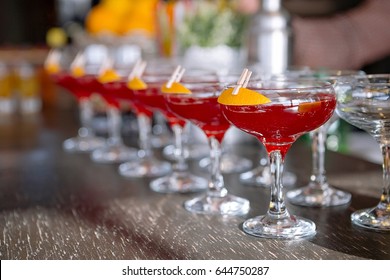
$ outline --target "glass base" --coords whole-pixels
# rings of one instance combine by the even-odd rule
[[[181,172],[174,172],[171,174],[161,178],[155,180],[150,183],[150,186],[153,191],[161,193],[189,193],[203,191],[207,189],[208,185],[208,180],[191,174],[188,172],[185,171]]]
[[[269,166],[265,166],[261,165],[251,170],[241,174],[239,178],[241,183],[248,185],[259,187],[270,187],[271,183],[272,180],[271,175],[269,168]],[[282,175],[282,180],[283,186],[288,187],[290,187],[294,185],[297,179],[296,175],[290,172],[286,171],[284,171]]]
[[[145,158],[147,159],[142,159],[131,162],[122,163],[119,167],[119,172],[122,176],[131,178],[154,177],[158,177],[163,176],[167,174],[171,171],[171,164],[167,162],[158,160],[154,158]]]
[[[289,215],[288,217],[280,219],[273,218],[268,215],[262,215],[264,216],[259,216],[246,220],[243,224],[243,230],[248,234],[254,236],[263,238],[278,239],[297,239],[306,238],[314,236],[316,232],[316,228],[315,223],[311,221],[303,218]]]
[[[222,173],[227,174],[239,172],[243,172],[250,169],[252,166],[252,162],[248,159],[233,154],[225,153],[227,154],[222,154],[221,159],[221,171]],[[210,158],[207,157],[200,160],[199,165],[200,167],[205,169],[209,169],[211,164]]]
[[[383,231],[390,232],[390,209],[389,205],[382,205],[376,206],[378,207],[359,210],[351,214],[351,219],[352,223],[363,228],[376,231]]]
[[[184,151],[184,158],[187,159],[196,159],[207,156],[210,154],[209,146],[208,145],[196,144],[187,144],[183,147]],[[174,152],[175,148],[174,145],[167,145],[163,150],[163,155],[166,159],[171,160],[175,160],[175,157]]]
[[[250,204],[248,200],[235,196],[228,194],[223,197],[215,197],[206,194],[187,201],[184,204],[185,209],[190,212],[198,214],[211,214],[224,215],[239,216],[244,215],[248,213],[250,208]]]
[[[78,136],[73,138],[68,139],[63,142],[63,149],[68,152],[72,152],[87,153],[99,148],[103,147],[106,143],[106,139],[94,136]]]
[[[343,205],[349,203],[351,199],[351,195],[350,193],[335,189],[327,184],[323,187],[311,182],[306,186],[292,191],[288,191],[286,195],[290,203],[301,206],[314,207],[325,207],[338,206]]]
[[[127,147],[125,145],[121,144],[116,144],[114,145],[106,145],[106,147],[99,148],[93,151],[91,155],[92,162],[93,161],[99,163],[120,163],[136,159],[137,157],[137,150],[133,148]]]

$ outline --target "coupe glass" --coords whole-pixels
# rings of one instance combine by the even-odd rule
[[[209,155],[209,146],[207,143],[207,139],[205,142],[205,137],[203,132],[197,127],[190,122],[187,122],[184,128],[183,137],[184,146],[183,149],[184,157],[188,160],[194,160],[198,159],[203,158]],[[170,160],[175,160],[175,153],[174,155],[175,148],[175,144],[171,144],[165,146],[162,151],[164,157]]]
[[[252,169],[241,174],[240,174],[239,178],[240,182],[244,184],[249,186],[264,187],[269,187],[271,184],[270,168],[266,151],[261,150],[259,162],[259,165]],[[305,75],[309,75],[312,73],[311,69],[305,66],[300,67],[291,67],[285,71],[282,75],[290,79],[298,78]],[[272,78],[275,78],[275,74],[272,74],[261,69],[261,66],[258,64],[253,64],[248,67],[257,74],[253,75],[263,80],[268,80]],[[282,179],[283,184],[288,187],[294,185],[298,177],[293,173],[288,171],[284,171]]]
[[[330,126],[338,120],[338,115],[334,113],[330,120],[320,127],[310,133],[312,145],[312,169],[309,184],[300,188],[287,192],[286,196],[291,203],[302,206],[315,207],[324,207],[337,206],[349,203],[351,199],[351,194],[347,192],[340,190],[329,184],[326,177],[325,164],[325,157],[327,133]],[[315,71],[309,74],[305,74],[304,77],[318,79],[330,82],[334,86],[336,93],[343,89],[336,85],[337,80],[344,80],[356,75],[365,75],[365,73],[361,71],[343,70],[321,70],[319,71]]]
[[[91,101],[91,97],[94,91],[89,87],[89,81],[91,81],[91,75],[98,70],[97,65],[98,61],[102,61],[106,54],[106,50],[103,46],[94,45],[86,48],[83,54],[90,59],[85,59],[85,63],[83,66],[85,69],[86,74],[81,76],[74,76],[69,68],[69,65],[65,68],[61,66],[59,71],[54,73],[50,73],[50,76],[57,85],[62,87],[70,92],[77,100],[79,110],[81,126],[78,130],[78,136],[65,140],[63,144],[64,151],[73,152],[90,152],[105,145],[105,139],[95,135],[92,124],[94,115],[93,105]],[[67,63],[63,61],[56,61],[62,66]]]
[[[171,171],[171,164],[166,161],[162,161],[157,158],[154,153],[151,145],[152,123],[153,112],[147,108],[145,106],[134,94],[134,90],[128,88],[127,83],[128,83],[127,79],[123,79],[118,82],[118,85],[122,89],[116,92],[119,99],[129,103],[137,118],[139,133],[139,144],[140,148],[137,154],[139,159],[122,163],[119,167],[119,172],[122,176],[131,178],[154,177],[164,176]]]
[[[185,193],[201,191],[207,189],[207,180],[191,173],[188,169],[188,165],[184,153],[183,132],[186,120],[179,117],[171,112],[168,108],[161,90],[163,86],[170,78],[173,71],[166,72],[162,68],[161,71],[156,72],[152,71],[147,72],[143,77],[143,79],[147,85],[147,89],[141,90],[135,90],[134,94],[138,100],[144,104],[148,109],[160,112],[166,119],[174,135],[174,157],[173,172],[163,177],[153,180],[150,184],[151,189],[156,192],[165,193]],[[204,71],[186,71],[181,80],[188,80],[188,79],[200,81],[206,79],[210,79],[208,73],[204,73]]]
[[[126,146],[123,142],[121,132],[122,125],[121,106],[121,100],[119,99],[120,93],[116,93],[123,90],[120,81],[115,81],[100,83],[97,78],[95,82],[95,91],[103,97],[107,105],[106,110],[107,116],[108,138],[104,146],[93,151],[90,158],[95,162],[102,163],[120,163],[136,159],[137,157],[137,150]]]
[[[311,236],[315,234],[315,225],[312,221],[299,217],[291,215],[287,209],[284,199],[282,182],[283,164],[286,154],[298,137],[319,127],[327,121],[333,114],[336,104],[336,99],[333,87],[330,83],[324,83],[294,79],[296,80],[269,81],[250,83],[247,87],[269,98],[270,102],[258,105],[221,105],[223,113],[228,120],[238,128],[257,137],[263,144],[268,152],[272,182],[270,203],[267,214],[252,218],[244,222],[243,229],[246,233],[259,237],[286,239],[297,239]]]
[[[351,220],[356,225],[368,229],[379,231],[390,231],[390,134],[390,74],[381,74],[369,75],[365,77],[355,77],[353,80],[336,82],[338,86],[344,89],[337,93],[337,107],[336,112],[340,117],[349,123],[369,133],[378,143],[382,151],[383,159],[383,191],[377,206],[370,208],[356,211],[351,216]]]
[[[223,174],[227,174],[247,171],[253,166],[252,161],[237,154],[233,152],[234,143],[227,143],[227,141],[223,141],[222,144],[221,167],[221,171]],[[218,78],[221,83],[226,85],[235,83],[240,77],[241,73],[236,72],[232,71],[225,72],[227,73],[222,72],[218,74]],[[232,126],[226,133],[231,134],[232,138],[238,139],[243,135],[241,131]],[[211,169],[211,161],[210,157],[206,157],[201,159],[199,163],[199,167],[206,169],[206,168]],[[252,74],[252,78],[258,79],[260,77],[256,74]]]
[[[190,121],[202,129],[206,135],[208,139],[210,147],[211,171],[211,177],[208,184],[209,187],[207,193],[187,201],[183,204],[187,210],[194,213],[209,214],[232,215],[244,215],[250,210],[249,200],[229,194],[225,186],[223,177],[220,169],[221,147],[221,143],[226,131],[229,129],[230,125],[222,114],[220,106],[217,102],[219,94],[223,88],[223,85],[219,83],[183,82],[182,84],[187,88],[191,90],[191,94],[178,92],[175,94],[165,94],[164,96],[170,110],[180,117]]]

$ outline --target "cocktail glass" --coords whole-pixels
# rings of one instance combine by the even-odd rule
[[[371,208],[355,211],[351,216],[352,223],[360,227],[377,231],[390,231],[390,134],[390,102],[389,98],[390,86],[390,74],[378,74],[376,75],[368,75],[365,77],[356,77],[348,81],[340,81],[335,84],[344,90],[337,92],[337,107],[336,112],[340,117],[349,123],[367,132],[376,139],[381,149],[383,157],[383,190],[378,205]]]
[[[80,116],[81,126],[78,130],[78,136],[68,139],[63,142],[63,149],[69,152],[90,152],[105,145],[105,139],[101,137],[97,137],[94,132],[92,125],[94,114],[93,105],[90,98],[93,92],[93,91],[84,85],[92,80],[93,76],[87,75],[77,77],[73,76],[69,71],[62,71],[50,74],[56,84],[68,90],[77,100]]]
[[[129,103],[137,118],[139,133],[139,142],[138,159],[122,163],[119,167],[119,172],[122,176],[130,178],[155,177],[160,177],[165,175],[171,171],[171,164],[166,161],[162,161],[156,158],[151,145],[152,123],[153,112],[147,108],[145,106],[134,94],[134,90],[128,88],[128,79],[122,79],[116,83],[121,89],[115,92],[118,99]]]
[[[201,191],[207,189],[207,180],[191,173],[188,169],[188,165],[184,154],[183,135],[183,131],[186,121],[171,112],[168,108],[161,90],[163,86],[169,79],[171,75],[171,71],[166,73],[162,72],[151,73],[153,72],[146,73],[143,77],[144,82],[147,84],[147,88],[142,90],[134,90],[134,94],[137,99],[149,109],[151,110],[160,112],[166,119],[174,135],[174,157],[173,172],[163,177],[153,180],[150,184],[151,189],[156,192],[165,193],[184,193]],[[187,79],[191,76],[187,74],[187,76],[181,79]],[[202,76],[197,76],[197,79],[201,79]],[[190,77],[194,79],[195,79],[195,75]]]
[[[253,167],[252,161],[233,152],[232,146],[234,145],[223,141],[222,143],[221,168],[221,172],[224,174],[228,174],[246,171]],[[226,73],[219,73],[218,76],[219,82],[226,85],[235,83],[239,78],[241,73],[230,71]],[[211,168],[211,161],[209,157],[205,157],[200,160],[199,164],[201,168]],[[233,126],[231,126],[227,132],[233,134],[236,138],[240,138],[242,132]],[[251,76],[256,79],[260,77],[256,73]]]
[[[103,97],[107,105],[107,127],[109,136],[104,146],[93,151],[90,158],[95,162],[102,163],[120,163],[137,159],[137,150],[126,146],[123,142],[121,134],[122,122],[121,109],[119,95],[118,91],[123,90],[122,84],[118,81],[100,82],[96,78],[95,83],[95,91]]]
[[[217,99],[224,85],[219,83],[184,82],[182,84],[193,93],[189,94],[178,92],[174,94],[165,94],[164,96],[170,110],[180,117],[190,121],[202,129],[206,135],[208,139],[210,147],[211,169],[211,177],[208,184],[209,187],[207,193],[189,200],[184,203],[185,209],[194,213],[209,214],[232,215],[244,215],[248,213],[250,207],[249,200],[229,194],[225,186],[223,177],[220,170],[221,144],[223,138],[230,125],[223,115],[220,106],[217,102]]]
[[[306,186],[287,192],[286,196],[291,203],[302,206],[315,207],[324,207],[337,206],[349,203],[351,199],[351,194],[347,192],[340,190],[329,184],[326,177],[325,162],[325,157],[327,133],[328,130],[331,125],[339,119],[335,112],[332,117],[323,125],[310,133],[312,144],[312,169],[309,183]],[[307,78],[313,78],[331,82],[335,88],[336,93],[343,89],[335,85],[338,80],[344,80],[356,75],[365,75],[365,73],[361,71],[343,70],[320,70],[301,76]]]
[[[81,52],[74,56],[69,48],[62,51],[56,50],[51,50],[45,62],[45,69],[56,84],[71,92],[77,100],[80,115],[81,127],[78,131],[78,136],[65,140],[62,147],[69,152],[90,152],[106,144],[104,139],[95,135],[93,128],[94,109],[91,101],[91,97],[94,91],[90,88],[91,77],[98,71],[98,65],[107,57],[108,49],[102,45],[94,44],[88,46]]]
[[[185,159],[190,160],[195,160],[203,158],[209,156],[209,146],[205,140],[204,133],[197,127],[190,122],[187,122],[184,128],[183,135],[183,144],[184,142],[183,151]],[[164,157],[170,160],[175,160],[175,144],[170,144],[163,147],[162,153]]]
[[[268,188],[271,184],[270,168],[266,151],[262,150],[260,154],[259,165],[252,169],[241,174],[240,174],[239,178],[240,182],[244,184],[249,186],[264,187]],[[299,67],[291,67],[285,71],[282,75],[291,79],[298,78],[302,76],[311,75],[312,70],[306,66]],[[258,64],[252,64],[249,68],[255,72],[257,77],[263,80],[267,80],[273,78],[275,78],[275,74],[272,74],[261,69],[261,66]],[[283,173],[282,181],[284,185],[288,187],[294,185],[297,180],[297,176],[293,173],[285,170]]]
[[[270,171],[272,180],[270,204],[266,214],[246,220],[243,224],[243,229],[246,233],[259,237],[285,239],[297,239],[311,236],[315,234],[315,225],[312,221],[290,214],[286,206],[283,193],[283,185],[281,180],[283,172],[283,165],[286,154],[298,137],[319,127],[329,120],[333,113],[336,105],[336,99],[333,87],[330,83],[323,83],[297,80],[271,81],[266,81],[259,83],[249,83],[248,88],[268,98],[269,102],[257,105],[221,105],[224,116],[234,125],[238,128],[257,137],[264,145],[268,153],[270,164]]]

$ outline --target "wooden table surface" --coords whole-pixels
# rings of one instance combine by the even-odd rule
[[[34,117],[13,116],[0,118],[0,259],[271,259],[390,259],[390,234],[367,231],[351,226],[350,213],[357,209],[374,206],[379,200],[381,185],[381,166],[352,157],[327,151],[327,169],[329,182],[353,193],[351,205],[324,209],[299,207],[287,204],[291,212],[314,220],[317,226],[317,233],[313,238],[297,241],[265,240],[246,235],[240,228],[246,218],[265,213],[269,197],[269,189],[244,186],[238,182],[238,174],[225,175],[225,179],[230,193],[249,198],[252,210],[246,217],[229,217],[197,215],[186,212],[182,207],[183,202],[194,195],[163,195],[152,192],[148,187],[149,179],[126,179],[117,174],[117,165],[106,165],[93,163],[86,154],[70,154],[63,151],[61,145],[64,140],[76,134],[78,123],[76,110],[47,110]],[[297,185],[302,185],[308,181],[311,163],[309,147],[297,141],[293,146],[287,157],[286,169],[298,175]],[[238,146],[240,154],[255,160],[260,149],[258,144]],[[206,175],[193,161],[192,168],[195,173]]]

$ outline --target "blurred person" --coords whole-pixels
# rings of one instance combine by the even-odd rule
[[[293,64],[317,68],[319,67],[337,69],[361,69],[365,66],[390,56],[390,0],[365,0],[353,8],[329,16],[315,17],[303,17],[292,14],[292,24],[294,40],[293,45],[294,52],[293,57]],[[259,0],[239,0],[239,6],[245,13],[254,13],[259,7]]]

